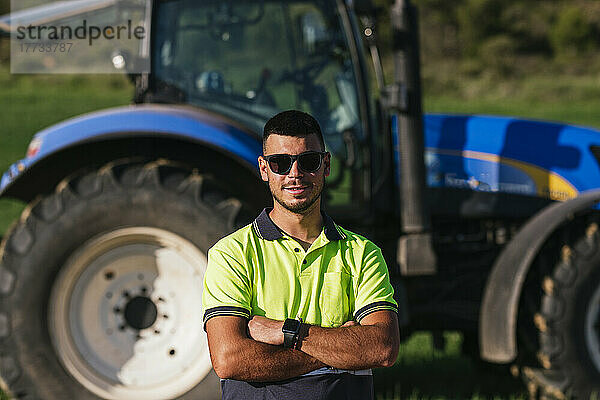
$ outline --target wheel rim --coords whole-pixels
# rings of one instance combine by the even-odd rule
[[[53,286],[49,303],[49,332],[60,361],[73,377],[94,394],[107,399],[161,399],[177,397],[191,389],[211,371],[206,335],[202,328],[201,296],[207,260],[206,255],[186,239],[165,230],[147,227],[136,227],[115,230],[92,239],[79,248],[67,261],[61,270]]]
[[[594,293],[591,298],[586,315],[585,330],[586,341],[590,356],[598,372],[600,372],[600,284],[596,288]]]

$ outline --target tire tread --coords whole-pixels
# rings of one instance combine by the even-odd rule
[[[553,290],[542,290],[540,314],[547,322],[547,328],[539,331],[539,340],[540,350],[537,356],[543,369],[537,370],[532,376],[538,377],[530,382],[537,381],[540,391],[540,398],[552,399],[579,398],[585,398],[586,394],[579,393],[580,387],[575,376],[565,359],[567,350],[565,333],[564,328],[567,324],[567,319],[572,311],[567,310],[567,303],[574,292],[583,279],[580,265],[584,262],[589,261],[596,256],[599,246],[600,238],[596,230],[588,228],[586,232],[591,232],[590,235],[582,235],[575,229],[564,235],[563,239],[568,240],[561,250],[561,256],[552,273]],[[583,223],[589,227],[589,216]]]

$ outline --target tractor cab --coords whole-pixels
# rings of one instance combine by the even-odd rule
[[[362,67],[361,47],[357,39],[357,22],[344,3],[333,0],[305,1],[265,1],[253,2],[241,0],[205,1],[180,0],[156,2],[153,12],[153,38],[151,44],[151,72],[145,79],[137,78],[137,101],[143,103],[187,104],[234,121],[260,137],[266,121],[278,112],[289,109],[300,109],[312,114],[320,123],[328,151],[332,153],[334,161],[333,175],[328,182],[330,207],[362,209],[370,195],[368,165],[371,156],[367,139],[373,130],[366,77]]]

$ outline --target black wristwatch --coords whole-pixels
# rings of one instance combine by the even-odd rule
[[[288,318],[284,322],[282,329],[284,336],[284,341],[283,346],[286,348],[294,348],[298,339],[300,328],[302,323],[302,319],[293,319]]]

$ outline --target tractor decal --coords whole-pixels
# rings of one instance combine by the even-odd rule
[[[522,161],[511,159],[488,153],[427,148],[426,153],[426,163],[428,167],[428,184],[433,187],[450,187],[467,189],[479,191],[500,192],[536,196],[563,201],[577,196],[578,192],[576,188],[562,176],[556,173]]]

